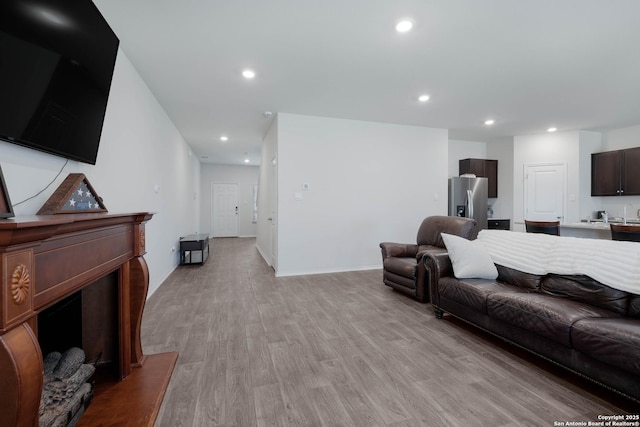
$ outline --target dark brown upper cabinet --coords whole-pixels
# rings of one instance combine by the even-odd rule
[[[484,177],[488,178],[488,198],[498,198],[498,160],[482,159],[475,159],[469,158],[459,160],[459,175],[467,173],[474,174],[478,177]]]
[[[591,196],[598,196],[640,195],[640,147],[627,149],[597,153],[591,154]]]

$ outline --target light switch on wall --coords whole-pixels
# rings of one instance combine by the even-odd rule
[[[304,198],[303,197],[302,193],[298,192],[297,192],[295,193],[294,194],[294,198],[296,201],[300,201]]]

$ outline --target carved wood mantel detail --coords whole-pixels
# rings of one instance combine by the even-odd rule
[[[27,267],[23,264],[19,264],[14,270],[12,277],[11,284],[11,293],[13,298],[13,302],[18,305],[24,303],[27,298],[29,294],[30,288],[30,273]]]
[[[113,272],[118,272],[118,327],[119,377],[124,378],[136,370],[136,377],[144,376],[145,369],[140,337],[141,321],[148,288],[149,276],[145,260],[144,225],[153,215],[149,213],[119,214],[106,213],[66,214],[19,217],[0,221],[0,278],[2,282],[0,292],[0,426],[38,426],[38,411],[43,378],[42,356],[37,336],[37,316],[42,310]],[[96,396],[90,410],[98,400],[97,409],[111,398]],[[164,370],[170,375],[173,365]],[[175,357],[169,357],[167,364],[175,361]]]

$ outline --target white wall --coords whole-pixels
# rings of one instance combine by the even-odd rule
[[[426,216],[447,214],[448,130],[286,114],[279,114],[277,134],[278,232],[277,272],[279,276],[372,268],[381,268],[381,260],[379,243],[383,241],[414,242],[419,224]],[[309,190],[303,190],[303,183],[309,183]]]
[[[200,185],[202,196],[200,222],[200,232],[209,234],[212,237],[212,185],[224,183],[231,184],[238,184],[239,193],[238,220],[238,231],[239,237],[252,237],[256,236],[256,223],[252,222],[253,212],[253,186],[258,184],[259,176],[259,166],[245,166],[202,164],[200,168],[201,172]]]
[[[606,132],[603,136],[602,150],[597,151],[607,151],[630,148],[640,147],[640,125],[635,126],[617,129]],[[612,196],[608,197],[593,197],[599,201],[600,210],[606,210],[612,216],[617,216],[622,217],[624,210],[624,206],[627,205],[628,215],[632,216],[636,216],[640,207],[640,196]]]
[[[600,134],[592,132],[576,131],[574,132],[566,132],[519,136],[514,136],[514,173],[513,177],[514,187],[514,223],[511,227],[515,230],[524,230],[524,165],[529,164],[538,164],[554,162],[565,162],[567,167],[567,181],[566,204],[567,209],[563,223],[578,222],[592,208],[579,205],[586,200],[584,183],[579,182],[584,178],[584,168],[590,169],[590,165],[584,164],[585,155],[597,150],[600,145]],[[587,194],[590,194],[590,186]]]
[[[621,149],[632,148],[640,146],[640,125],[611,130],[603,134],[602,143],[602,151],[608,151]]]
[[[594,212],[602,209],[600,197],[591,197],[591,153],[602,151],[602,134],[595,132],[590,132],[580,131],[579,135],[579,158],[580,166],[578,182],[579,188],[578,192],[579,202],[579,220],[590,218],[594,216]]]
[[[513,193],[514,189],[513,180],[513,171],[514,151],[513,138],[510,137],[494,141],[487,143],[487,158],[498,160],[498,198],[488,200],[494,212],[493,218],[498,219],[510,219],[513,225]]]
[[[448,154],[449,158],[448,167],[448,177],[452,177],[459,176],[459,160],[468,158],[487,159],[487,143],[483,142],[466,141],[456,140],[449,140],[448,145]]]
[[[272,252],[277,252],[277,232],[273,230],[277,229],[277,149],[278,127],[278,115],[273,120],[263,140],[261,155],[261,162],[259,178],[258,207],[258,217],[256,243],[256,247],[268,264],[277,270],[277,258],[272,256]]]
[[[96,166],[70,161],[58,179],[40,195],[14,208],[16,215],[34,215],[66,176],[72,172],[84,173],[110,212],[129,212],[146,211],[157,212],[146,227],[146,258],[150,272],[150,295],[179,263],[177,251],[172,252],[172,248],[177,248],[179,237],[196,231],[199,208],[199,181],[193,178],[199,175],[199,163],[173,124],[121,49],[118,53]],[[64,159],[0,141],[0,161],[12,202],[17,203],[37,193],[53,179],[64,163]]]

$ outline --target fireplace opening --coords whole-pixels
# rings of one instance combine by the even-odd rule
[[[82,325],[82,292],[77,292],[48,308],[38,315],[38,340],[43,356],[53,352],[62,352],[69,348],[82,346],[82,329],[78,326]]]
[[[118,273],[113,272],[79,291],[59,301],[38,314],[37,323],[38,340],[44,359],[45,376],[40,411],[40,425],[56,426],[71,426],[75,424],[92,399],[94,385],[103,381],[111,381],[119,376]]]

